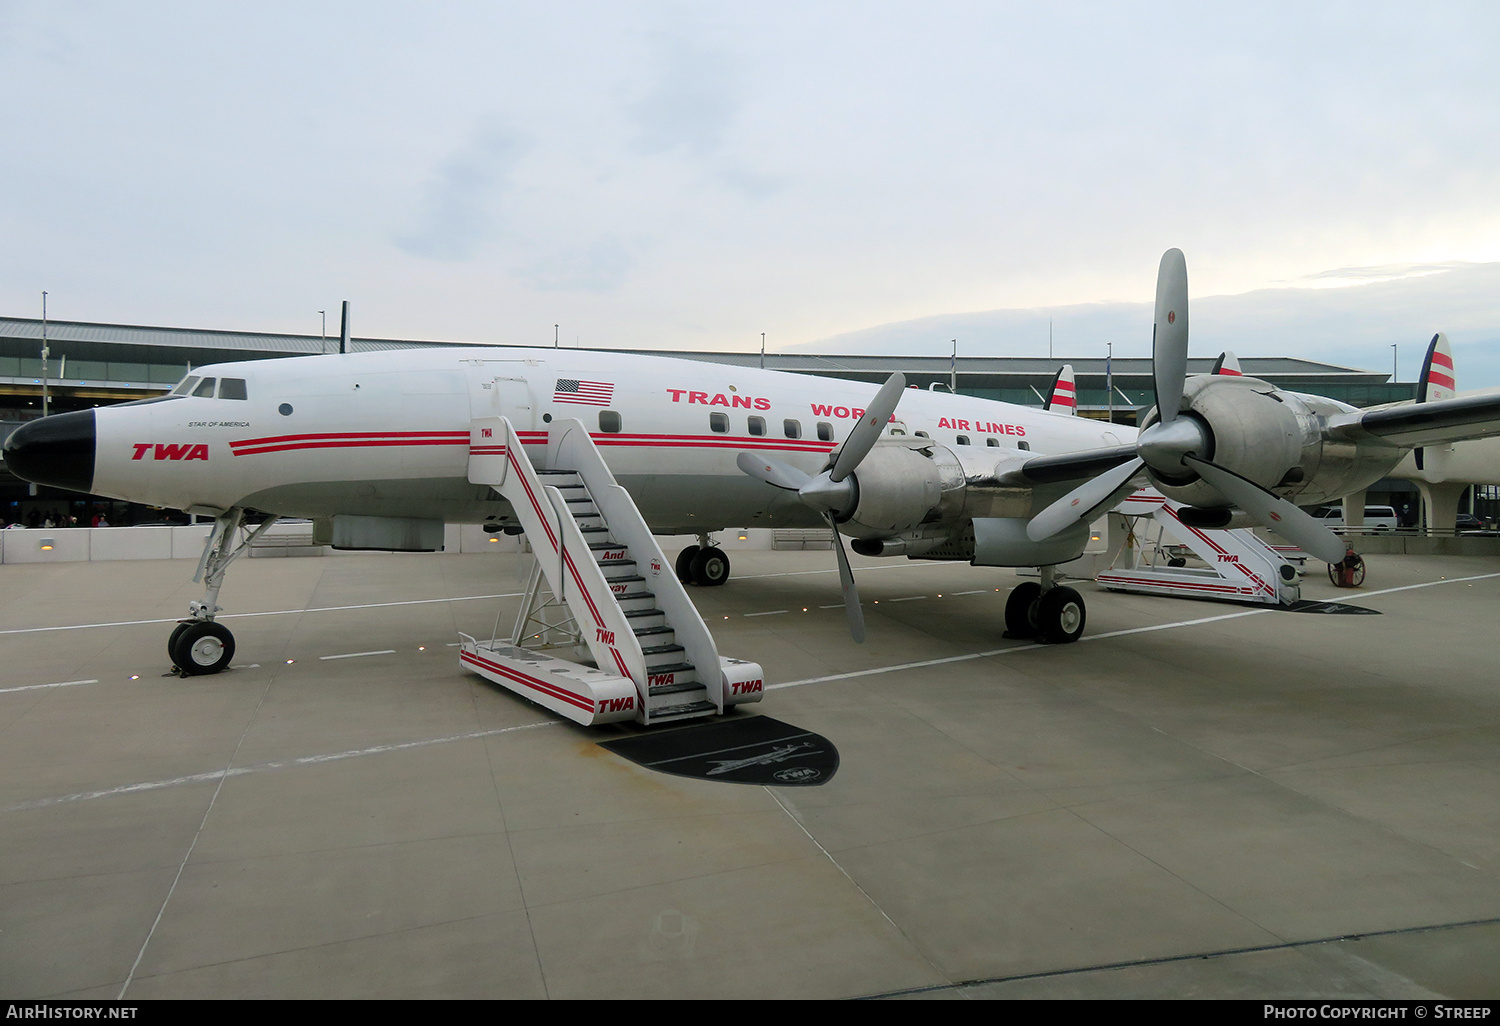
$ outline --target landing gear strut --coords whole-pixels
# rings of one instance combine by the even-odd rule
[[[687,546],[679,554],[675,563],[675,573],[682,583],[707,587],[723,585],[729,579],[731,568],[729,557],[723,549],[711,544],[707,535],[700,535],[700,545]]]
[[[192,581],[205,583],[204,599],[190,602],[190,616],[179,623],[170,636],[167,648],[175,668],[185,676],[212,674],[227,668],[236,651],[232,633],[214,619],[221,608],[216,603],[228,564],[247,551],[251,544],[277,520],[273,515],[236,542],[236,536],[242,526],[245,509],[236,507],[216,518]]]
[[[1049,643],[1068,643],[1076,641],[1082,635],[1086,620],[1086,606],[1080,593],[1072,588],[1058,584],[1055,567],[1041,567],[1041,583],[1028,581],[1016,585],[1007,601],[1005,613],[1006,636],[1016,638],[1036,638]]]

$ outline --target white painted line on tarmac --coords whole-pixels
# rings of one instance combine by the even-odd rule
[[[99,679],[87,679],[53,683],[0,688],[0,694],[43,689],[58,688],[99,683]]]
[[[8,807],[2,811],[21,811],[80,801],[153,791],[183,785],[219,781],[266,771],[314,765],[347,759],[414,749],[453,742],[486,738],[534,728],[562,725],[563,720],[553,720],[426,739],[382,745],[359,749],[266,762],[160,780],[128,784],[101,790],[26,801]]]
[[[918,595],[916,596],[911,596],[886,599],[886,603],[892,603],[926,599],[930,596]]]
[[[766,691],[861,677],[959,662],[975,660],[1051,647],[1040,643],[1031,643],[930,660],[890,665],[769,685],[764,686]],[[1258,608],[1211,616],[1083,636],[1076,643],[1093,642],[1158,631],[1198,625],[1282,611],[1279,607],[1264,606]],[[1447,579],[1366,592],[1360,592],[1349,597],[1371,597],[1448,584],[1464,583],[1500,577],[1500,572]]]
[[[266,616],[355,610],[454,602],[487,600],[501,598],[522,597],[524,593],[518,592],[435,599],[398,601],[324,607],[301,608],[241,613],[228,613],[217,616],[219,620]],[[0,636],[7,635],[111,627],[175,623],[182,621],[183,617],[106,622],[0,630]]]
[[[753,617],[775,615],[788,613],[790,611],[785,609],[781,610],[767,611],[762,612],[746,613],[742,615],[746,617]]]
[[[323,661],[344,659],[378,655],[395,654],[397,650],[377,650],[371,651],[321,656],[317,657]]]

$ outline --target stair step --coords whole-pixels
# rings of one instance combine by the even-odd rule
[[[658,674],[663,673],[678,673],[697,669],[691,663],[683,662],[677,662],[656,666],[650,667],[650,672]]]
[[[676,695],[694,691],[701,692],[706,696],[706,688],[702,683],[693,681],[654,686],[649,688],[649,697],[654,698],[669,695]]]
[[[674,633],[674,629],[669,625],[662,625],[649,627],[633,629],[633,633],[637,638],[653,635],[667,634]]]
[[[644,609],[624,611],[624,614],[627,619],[655,616],[665,616],[665,612],[657,608]]]
[[[712,715],[718,711],[712,702],[701,701],[680,705],[667,707],[650,711],[650,717],[653,722],[672,718],[684,718],[692,716]]]
[[[673,643],[653,646],[642,646],[642,654],[648,657],[658,655],[667,655],[669,656],[685,652],[684,646]]]

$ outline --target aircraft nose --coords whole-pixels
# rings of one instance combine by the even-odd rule
[[[23,424],[13,432],[5,442],[3,453],[6,467],[17,476],[31,482],[85,493],[92,492],[97,438],[94,410],[87,410],[53,415]]]

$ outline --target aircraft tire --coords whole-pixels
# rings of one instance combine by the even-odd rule
[[[168,656],[176,663],[177,644],[181,636],[192,623],[184,622],[177,625],[170,634],[167,646]]]
[[[201,621],[185,625],[186,629],[179,633],[173,655],[174,664],[186,675],[204,675],[217,673],[228,667],[235,651],[235,644],[232,632],[216,622]]]
[[[1018,638],[1036,637],[1040,632],[1037,616],[1038,603],[1042,594],[1041,586],[1038,582],[1026,581],[1014,587],[1007,600],[1005,611],[1005,623],[1007,636]]]
[[[696,545],[691,545],[683,549],[679,554],[675,562],[675,573],[681,583],[687,585],[694,583],[692,568],[693,561],[701,548]]]
[[[1086,621],[1086,608],[1082,596],[1074,589],[1058,585],[1043,594],[1037,608],[1037,617],[1042,638],[1049,643],[1070,643],[1076,641],[1083,632]]]
[[[730,578],[731,569],[729,557],[722,549],[713,546],[701,547],[693,558],[691,564],[691,574],[693,583],[703,587],[721,586]]]

